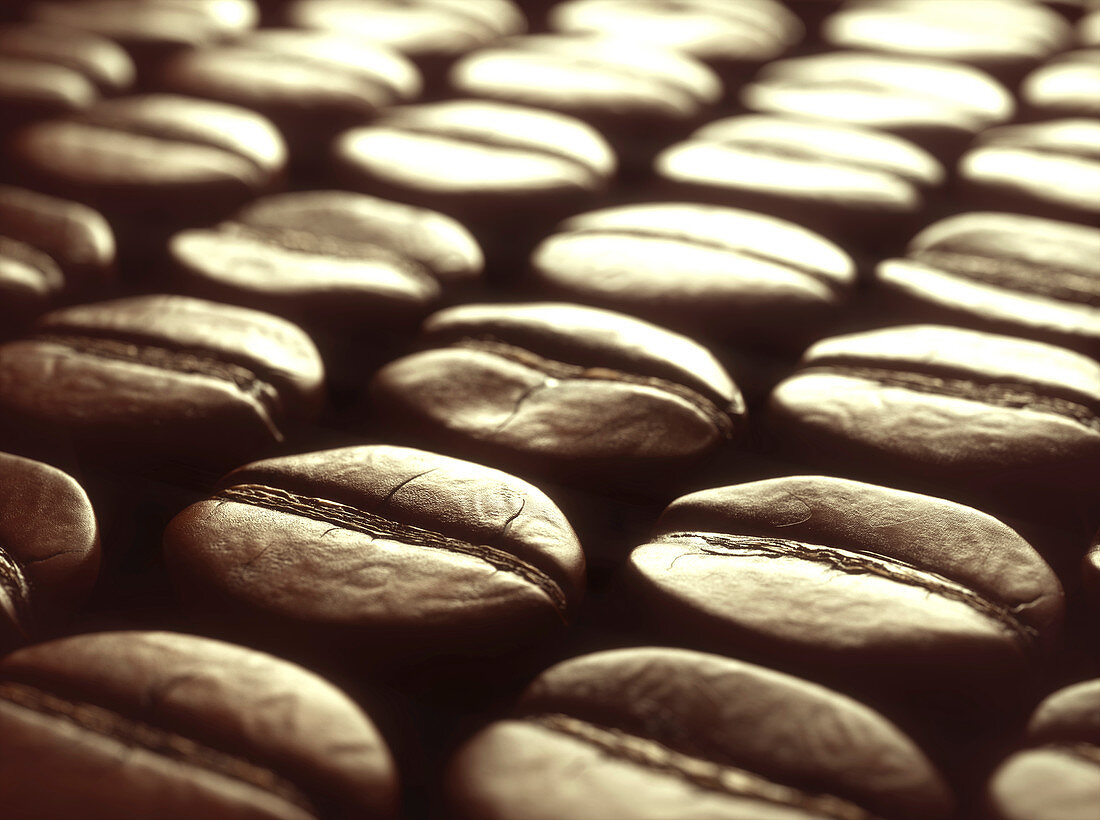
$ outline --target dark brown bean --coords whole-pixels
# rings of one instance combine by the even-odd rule
[[[897,713],[920,710],[928,696],[970,711],[1022,705],[1059,638],[1064,606],[1061,584],[1033,548],[1008,526],[979,511],[945,500],[838,478],[797,475],[707,490],[677,499],[664,511],[649,542],[633,550],[627,570],[633,609],[673,642],[754,660],[869,697]]]
[[[115,262],[115,241],[110,226],[99,213],[86,206],[15,187],[0,185],[0,294],[0,322],[5,328],[0,335],[18,332],[30,320],[62,300],[89,296],[104,289],[112,278]]]
[[[572,218],[536,248],[530,261],[533,286],[552,296],[629,313],[692,335],[753,347],[800,349],[840,314],[856,282],[854,261],[836,246],[799,225],[749,211],[683,203],[652,203],[599,210]]]
[[[875,281],[886,296],[893,317],[912,321],[938,321],[1039,340],[1078,350],[1100,359],[1100,229],[1026,216],[1001,213],[978,212],[949,217],[925,228],[911,241],[905,258],[884,260],[876,268]]]
[[[366,378],[372,367],[394,356],[394,346],[408,339],[423,318],[442,301],[479,285],[483,266],[482,252],[468,231],[452,219],[433,211],[347,192],[315,191],[261,197],[218,226],[181,232],[170,239],[169,252],[180,288],[191,295],[262,309],[291,319],[304,327],[323,350],[327,364],[357,384]]]
[[[424,350],[396,360],[378,371],[371,384],[371,395],[390,430],[412,441],[528,475],[612,491],[659,496],[686,477],[682,469],[697,463],[736,436],[744,424],[744,403],[737,388],[708,350],[688,338],[631,317],[594,308],[554,303],[472,304],[446,309],[427,318],[421,335]]]
[[[73,307],[48,314],[39,321],[33,335],[0,346],[0,424],[5,440],[37,433],[70,442],[85,457],[99,464],[140,464],[222,471],[285,440],[293,430],[318,412],[322,400],[323,369],[315,347],[299,328],[281,319],[260,312],[178,296],[145,296]]]
[[[100,561],[99,531],[95,515],[85,492],[75,480],[59,470],[39,462],[0,452],[0,621],[0,653],[40,637],[70,618],[89,593],[97,577]]]
[[[447,789],[455,816],[464,820],[488,817],[533,820],[568,817],[683,820],[704,817],[725,820],[919,820],[950,817],[953,798],[927,759],[896,727],[865,706],[822,687],[748,663],[685,650],[645,647],[601,652],[568,660],[539,675],[519,702],[516,718],[490,724],[460,750],[450,765]]]
[[[250,464],[224,477],[216,494],[176,516],[165,533],[166,559],[178,587],[199,621],[293,651],[326,655],[354,665],[359,657],[373,665],[506,656],[555,634],[573,619],[584,588],[584,557],[568,521],[539,489],[497,470],[418,450],[377,445],[294,455]]]
[[[343,693],[318,676],[292,664],[258,652],[194,636],[160,632],[117,632],[76,636],[21,650],[0,661],[0,730],[4,738],[4,770],[0,780],[0,801],[13,816],[51,820],[75,817],[97,820],[122,817],[193,818],[267,820],[380,820],[397,817],[399,794],[393,761],[375,726]]]
[[[871,331],[819,341],[805,353],[800,370],[776,388],[770,400],[770,420],[788,452],[857,477],[869,476],[878,483],[920,489],[935,487],[935,493],[986,509],[992,504],[1015,515],[1039,515],[1051,504],[1082,504],[1093,509],[1100,482],[1100,364],[1086,356],[1046,344],[963,329],[921,325]]]

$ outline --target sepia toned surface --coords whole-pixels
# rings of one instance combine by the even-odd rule
[[[12,0],[0,4],[0,819],[584,820],[1097,820],[1100,797],[1100,377],[1100,4],[1095,0]]]

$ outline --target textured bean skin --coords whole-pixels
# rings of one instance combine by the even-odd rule
[[[6,436],[19,438],[29,430],[70,442],[81,455],[97,463],[177,464],[219,470],[282,442],[321,408],[324,381],[323,366],[314,345],[297,326],[261,312],[178,296],[143,296],[72,307],[48,314],[37,324],[35,334],[0,346],[0,412]]]
[[[6,453],[0,453],[0,570],[0,652],[39,638],[68,620],[88,595],[97,577],[100,563],[100,540],[97,520],[86,493],[72,477],[46,464]]]
[[[173,520],[165,535],[167,559],[178,587],[205,623],[235,624],[263,640],[291,645],[297,640],[330,647],[330,653],[367,651],[379,660],[403,662],[445,655],[496,656],[554,633],[570,621],[583,589],[584,558],[571,527],[547,497],[528,483],[489,468],[417,450],[379,445],[356,447],[271,459],[243,467],[222,479],[220,493],[185,510]]]
[[[999,494],[1002,507],[1013,504],[1008,499],[1030,498],[1036,515],[1045,503],[1073,497],[1087,500],[1100,483],[1100,427],[1096,420],[1100,394],[1100,365],[1089,357],[1042,343],[943,326],[911,325],[837,337],[816,343],[805,353],[800,370],[773,390],[769,407],[770,421],[791,450],[844,471],[878,475],[881,483],[928,486],[930,481],[959,500],[982,497],[986,506]]]
[[[1045,562],[1017,533],[991,516],[949,501],[832,477],[794,476],[700,491],[674,501],[663,513],[649,542],[634,550],[627,572],[633,607],[672,640],[739,657],[754,657],[769,665],[873,694],[879,703],[923,698],[931,691],[989,705],[994,686],[1006,704],[1025,696],[1058,639],[1064,608],[1061,585]]]
[[[1039,340],[1085,353],[1097,358],[1100,354],[1100,229],[1008,213],[975,212],[954,216],[929,225],[910,241],[905,258],[886,259],[876,267],[875,282],[887,299],[888,308],[898,316],[916,321],[937,321]]]
[[[950,816],[952,798],[937,774],[907,738],[875,712],[830,690],[744,662],[683,650],[643,647],[594,653],[562,662],[538,676],[518,703],[516,718],[491,724],[459,751],[449,767],[448,791],[456,816],[543,820],[580,813],[636,819],[711,817],[727,820],[808,820],[812,818],[934,818]]]
[[[475,459],[485,459],[525,474],[602,487],[606,491],[652,493],[683,476],[675,469],[695,463],[733,438],[740,428],[745,406],[738,390],[708,351],[687,338],[621,314],[569,304],[541,303],[509,306],[466,305],[441,311],[427,319],[421,333],[426,349],[390,363],[375,375],[371,388],[378,411],[402,436]]]
[[[113,632],[67,638],[21,650],[0,661],[0,721],[5,737],[5,763],[0,779],[0,797],[17,816],[47,820],[77,815],[95,820],[121,816],[195,817],[306,820],[313,818],[396,818],[399,791],[392,758],[373,724],[342,692],[311,672],[262,653],[198,637],[162,632]]]

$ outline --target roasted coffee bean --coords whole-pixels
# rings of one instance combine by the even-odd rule
[[[194,636],[161,632],[112,632],[68,638],[20,650],[0,660],[0,733],[4,737],[3,773],[0,777],[0,799],[10,816],[46,820],[79,817],[88,820],[113,820],[117,818],[303,820],[335,818],[374,820],[398,817],[399,791],[392,757],[373,723],[343,692],[306,669],[258,652]]]
[[[246,465],[225,477],[213,497],[188,508],[174,519],[165,533],[166,560],[177,586],[201,623],[232,629],[257,641],[342,657],[345,652],[371,665],[506,655],[559,633],[573,618],[584,587],[584,556],[568,521],[540,490],[501,471],[419,450],[377,445],[294,455]]]
[[[686,477],[683,470],[713,453],[742,431],[745,405],[737,388],[711,354],[695,341],[638,319],[596,308],[554,303],[523,304],[469,304],[443,310],[426,319],[421,336],[424,349],[385,365],[371,381],[371,397],[389,432],[416,443],[505,468],[522,475],[634,494],[659,496]]]
[[[34,639],[60,625],[73,614],[90,591],[97,577],[100,560],[99,532],[95,515],[85,492],[73,478],[57,469],[39,462],[0,452],[0,653]]]
[[[448,83],[455,94],[555,110],[581,119],[600,131],[611,143],[625,165],[640,170],[646,169],[654,154],[709,118],[723,94],[722,83],[712,70],[688,55],[613,37],[545,35],[509,39],[466,56],[453,66]]]
[[[99,465],[136,464],[166,468],[182,466],[221,472],[282,442],[319,409],[323,388],[323,368],[313,344],[300,329],[282,319],[256,311],[179,296],[144,296],[67,308],[47,314],[37,324],[33,335],[0,345],[0,438],[6,441],[37,433],[71,442],[82,456]]]
[[[110,226],[99,213],[85,206],[16,187],[0,185],[0,328],[0,337],[19,331],[29,321],[61,300],[92,295],[105,288],[112,276],[115,260],[115,241]]]
[[[471,228],[492,261],[524,257],[536,237],[565,216],[592,206],[607,189],[616,167],[616,158],[604,139],[593,128],[567,115],[490,101],[460,100],[391,109],[371,125],[346,132],[334,145],[336,172],[342,185],[386,198],[445,212]]]
[[[856,52],[833,52],[770,62],[740,94],[745,108],[762,113],[795,115],[883,130],[911,140],[946,162],[961,153],[978,131],[1011,119],[1016,103],[1005,87],[981,70],[936,60]]]
[[[1072,28],[1062,16],[1040,4],[1015,0],[973,0],[963,3],[928,3],[923,0],[865,0],[842,9],[822,23],[822,38],[828,46],[948,60],[978,67],[1007,82],[1015,82],[1028,70],[1047,58],[1072,46],[1074,40]]]
[[[1027,542],[999,520],[955,502],[838,478],[798,475],[700,491],[676,500],[663,512],[650,541],[632,552],[626,577],[632,608],[670,641],[757,661],[857,693],[901,710],[919,709],[930,696],[968,710],[1021,705],[1055,646],[1064,611],[1062,588],[1052,571]]]
[[[986,817],[990,820],[1094,820],[1100,800],[1100,680],[1090,680],[1070,686],[1052,694],[1038,706],[1027,728],[1024,748],[1007,759],[994,774],[988,785]]]
[[[473,289],[480,281],[483,265],[481,250],[466,229],[450,218],[435,212],[350,192],[316,191],[278,195],[258,199],[218,226],[181,232],[173,237],[168,248],[181,289],[191,295],[265,310],[288,318],[305,327],[326,355],[326,362],[348,371],[347,378],[365,379],[372,362],[380,364],[386,351],[414,332],[420,321],[446,298]]]
[[[441,85],[447,69],[457,57],[500,38],[523,33],[527,27],[525,16],[511,0],[292,0],[281,14],[288,24],[298,27],[341,32],[362,37],[397,50],[411,58],[423,71],[430,85]]]
[[[373,118],[381,109],[398,102],[412,102],[421,92],[421,77],[415,66],[401,54],[356,37],[334,33],[268,29],[250,35],[227,47],[187,51],[171,60],[165,67],[158,82],[162,90],[234,104],[256,111],[273,121],[290,144],[292,158],[301,166],[322,162],[330,140],[340,131]]]
[[[1007,126],[991,129],[980,134],[972,147],[960,160],[958,170],[962,201],[970,207],[995,209],[1078,222],[1100,227],[1100,119],[1076,118]]]
[[[839,314],[853,291],[856,274],[853,260],[836,246],[799,225],[749,211],[680,203],[653,203],[606,209],[573,217],[537,247],[530,262],[534,287],[557,298],[623,311],[695,336],[755,347],[784,350],[798,349],[820,335]]]
[[[699,200],[773,214],[822,232],[826,236],[862,246],[890,245],[924,222],[930,199],[945,180],[945,170],[931,154],[902,138],[869,129],[781,117],[747,115],[722,119],[701,128],[684,142],[669,148],[658,156],[653,164],[658,183],[669,197]]]
[[[1025,112],[1031,119],[1051,119],[1061,117],[1100,117],[1100,48],[1078,50],[1060,55],[1029,74],[1021,85],[1020,94]]]
[[[666,0],[566,0],[557,4],[549,13],[548,24],[553,31],[575,34],[596,34],[620,37],[629,42],[649,44],[681,51],[714,66],[723,77],[735,78],[749,68],[784,55],[800,41],[804,33],[800,22],[781,3],[765,0],[731,3],[721,0],[678,0],[670,3]]]
[[[970,213],[946,218],[924,229],[911,241],[905,258],[885,260],[877,266],[875,278],[889,305],[890,316],[904,320],[941,322],[1036,339],[1100,357],[1100,229],[1026,216],[1000,213]]]
[[[0,26],[0,129],[7,130],[18,124],[41,117],[61,115],[87,108],[102,95],[123,92],[133,83],[134,67],[125,51],[108,39],[65,28],[46,25],[23,24]]]
[[[15,134],[6,152],[17,173],[33,187],[92,205],[108,215],[140,216],[145,221],[189,221],[224,214],[276,183],[286,163],[286,151],[282,138],[267,119],[239,107],[172,95],[147,95],[103,102],[76,116],[34,124]]]
[[[73,28],[109,38],[117,42],[128,51],[138,65],[139,79],[166,58],[179,51],[203,47],[239,37],[255,27],[260,16],[253,0],[32,0],[26,13],[31,20]]]
[[[769,420],[787,452],[800,459],[827,465],[844,475],[868,476],[877,483],[928,491],[983,508],[1009,509],[1013,515],[1041,516],[1049,505],[1082,503],[1094,508],[1100,483],[1100,363],[1083,355],[1043,343],[951,327],[911,325],[840,336],[816,343],[805,353],[799,371],[776,387],[770,401]]]
[[[467,820],[489,817],[530,820],[570,817],[682,820],[705,817],[726,820],[871,820],[929,820],[951,816],[953,799],[938,773],[913,743],[892,724],[862,704],[818,685],[740,661],[684,650],[642,647],[594,653],[560,663],[536,678],[518,704],[516,718],[493,723],[470,740],[452,760],[446,787],[455,817]]]

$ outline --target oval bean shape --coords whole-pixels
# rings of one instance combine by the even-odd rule
[[[556,506],[537,488],[500,471],[423,451],[382,445],[370,445],[281,457],[247,465],[224,477],[215,495],[180,512],[165,532],[166,558],[177,586],[201,621],[283,647],[325,646],[328,653],[366,653],[378,662],[401,662],[444,657],[502,655],[559,631],[573,616],[584,586],[584,558],[574,533]]]
[[[398,815],[398,779],[390,753],[375,726],[344,693],[308,670],[263,653],[200,637],[164,632],[126,631],[75,636],[20,650],[0,660],[0,724],[5,746],[4,777],[0,778],[0,800],[14,816],[54,820],[73,817],[101,820],[126,816],[182,820],[199,816],[215,820],[390,820]]]
[[[571,483],[596,484],[613,491],[659,493],[682,477],[675,468],[690,465],[732,439],[742,428],[745,405],[737,388],[712,355],[695,341],[637,319],[600,309],[557,303],[475,304],[446,309],[427,318],[422,331],[423,350],[389,363],[373,378],[370,389],[378,411],[401,437],[528,475],[537,475]]]
[[[1058,635],[1063,614],[1062,586],[1036,551],[1014,531],[991,516],[950,501],[838,478],[802,475],[705,490],[677,499],[664,511],[649,542],[633,550],[627,570],[633,608],[647,616],[670,639],[761,662],[874,695],[877,703],[933,691],[962,698],[989,690],[1025,692]]]
[[[547,820],[564,817],[614,817],[626,820],[685,820],[702,817],[730,820],[926,820],[951,816],[952,797],[927,759],[896,727],[862,704],[812,683],[737,660],[678,649],[642,647],[598,652],[562,662],[537,677],[519,701],[516,718],[495,722],[473,737],[451,761],[447,790],[457,818],[509,818],[513,820]]]

